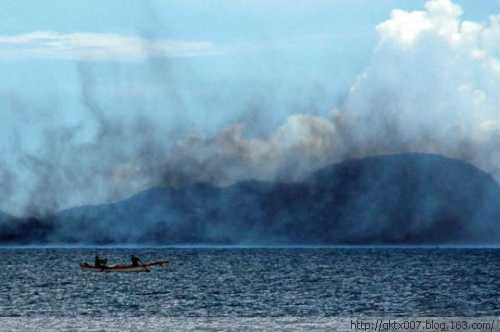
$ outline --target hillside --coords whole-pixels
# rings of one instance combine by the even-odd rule
[[[221,189],[204,183],[178,189],[155,188],[139,193],[125,200],[109,205],[87,206],[61,211],[49,220],[18,221],[14,229],[40,228],[36,231],[22,232],[10,230],[11,237],[5,237],[6,227],[0,228],[0,241],[7,242],[111,243],[204,244],[321,244],[428,243],[494,243],[500,240],[500,189],[491,176],[464,162],[434,155],[420,154],[399,154],[350,160],[319,170],[300,183],[270,183],[254,181],[241,182]]]

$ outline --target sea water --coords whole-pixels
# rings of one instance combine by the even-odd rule
[[[500,316],[500,249],[423,248],[335,248],[58,248],[0,248],[0,317],[135,317],[139,316],[158,317],[325,317],[342,316],[347,317]],[[166,268],[152,268],[151,273],[98,273],[80,271],[79,262],[92,262],[96,254],[106,257],[110,263],[127,263],[132,253],[147,261],[168,259],[170,263]]]

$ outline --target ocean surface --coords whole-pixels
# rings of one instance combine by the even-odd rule
[[[89,316],[112,317],[150,316],[161,317],[310,317],[355,316],[362,317],[457,316],[500,316],[500,249],[370,248],[109,248],[16,248],[2,248],[0,252],[0,317]],[[107,273],[81,272],[79,262],[92,262],[96,254],[104,256],[112,263],[127,262],[131,253],[138,255],[145,261],[168,259],[171,265],[164,268],[155,268],[149,273]]]

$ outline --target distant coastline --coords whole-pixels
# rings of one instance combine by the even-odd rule
[[[293,183],[246,181],[222,188],[207,184],[195,184],[180,188],[157,187],[139,193],[117,203],[71,208],[46,217],[14,218],[0,222],[0,245],[44,245],[59,244],[80,246],[84,244],[100,246],[147,246],[202,247],[206,245],[213,247],[263,246],[284,247],[389,245],[394,246],[435,245],[488,245],[500,242],[500,187],[489,174],[463,161],[430,154],[407,153],[371,157],[349,160],[318,170],[302,181]]]

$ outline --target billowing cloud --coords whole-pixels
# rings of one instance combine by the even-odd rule
[[[41,31],[23,34],[11,35],[0,35],[0,58],[18,58],[22,57],[37,58],[49,58],[79,60],[135,60],[150,57],[177,57],[204,56],[218,53],[216,45],[209,41],[196,41],[149,39],[137,36],[132,36],[109,33],[90,33],[86,32],[72,33],[64,33],[49,31]]]
[[[285,123],[274,131],[268,138],[247,138],[244,134],[244,127],[240,125],[235,125],[224,130],[212,138],[204,138],[197,136],[189,136],[177,142],[162,168],[164,172],[164,181],[176,184],[181,180],[208,182],[224,185],[243,180],[252,179],[264,180],[277,179],[288,181],[301,179],[312,170],[327,165],[333,161],[334,155],[329,151],[335,151],[335,127],[331,121],[324,117],[300,114],[296,114],[289,117]]]
[[[291,115],[283,125],[266,138],[253,139],[245,138],[242,126],[230,128],[211,140],[194,139],[177,147],[179,152],[174,160],[177,169],[186,164],[203,165],[202,179],[209,180],[214,178],[224,181],[246,178],[295,180],[322,166],[348,158],[387,153],[410,152],[429,152],[467,160],[491,173],[500,181],[500,48],[500,16],[492,16],[486,24],[462,20],[462,8],[448,0],[430,0],[422,11],[393,10],[389,19],[377,25],[378,43],[369,64],[353,84],[343,103],[335,108],[327,117],[298,114]]]
[[[389,19],[376,26],[379,42],[369,66],[359,77],[351,89],[343,109],[357,125],[355,130],[360,145],[375,141],[393,151],[412,150],[434,152],[466,159],[500,177],[500,150],[497,146],[499,136],[500,108],[500,51],[500,16],[491,16],[487,24],[461,20],[462,8],[448,0],[430,0],[425,5],[425,10],[409,12],[395,9]]]

